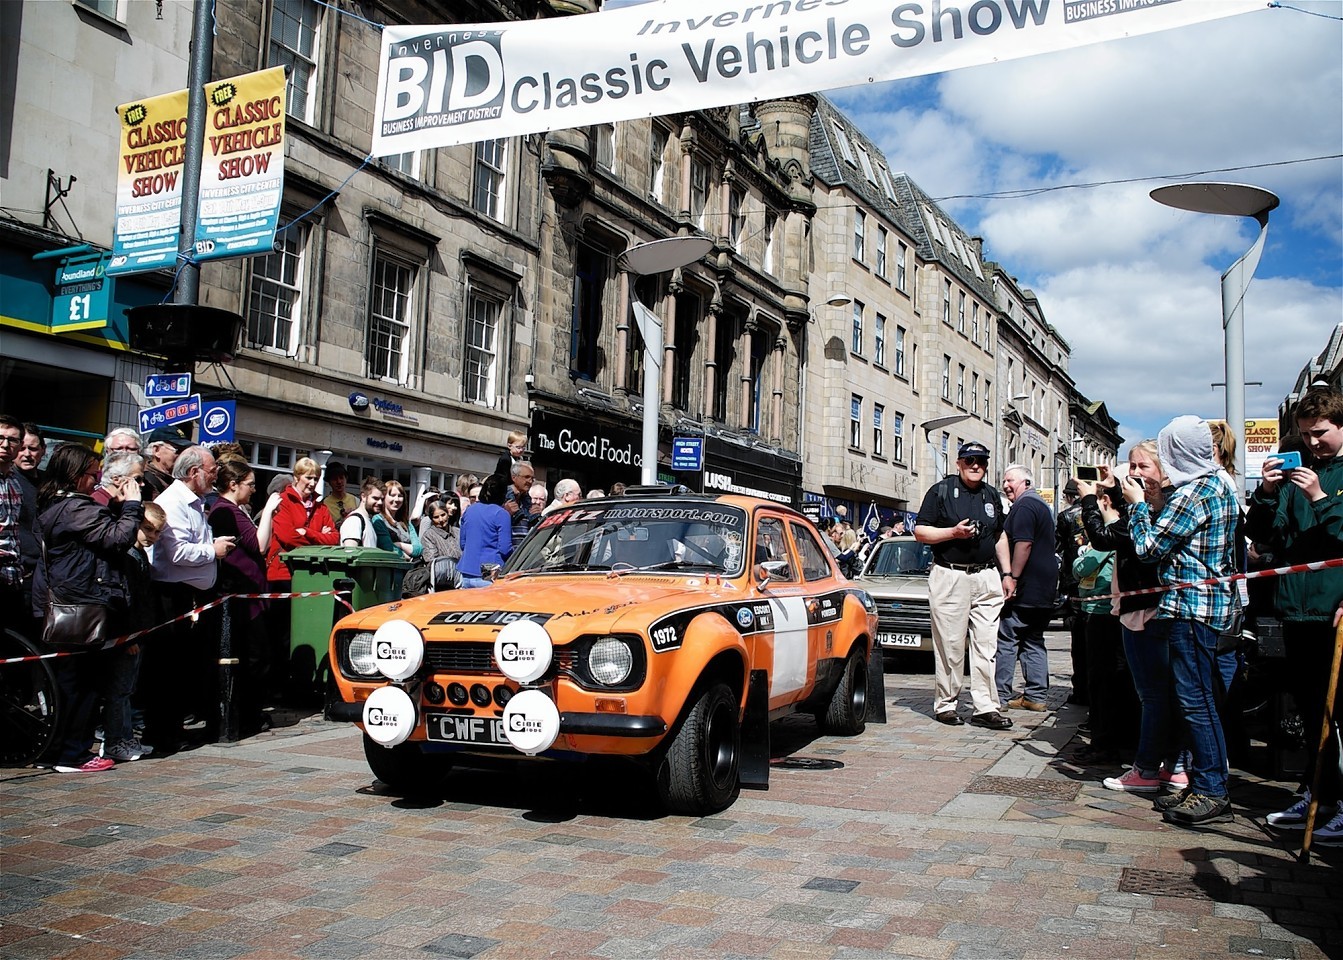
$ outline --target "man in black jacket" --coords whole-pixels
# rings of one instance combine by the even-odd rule
[[[24,429],[23,422],[6,414],[0,414],[0,621],[27,636],[33,636],[32,595],[32,578],[41,553],[41,543],[37,528],[36,490],[18,471],[16,461],[23,442]]]

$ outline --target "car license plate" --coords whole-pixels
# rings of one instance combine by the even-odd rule
[[[878,637],[880,644],[885,647],[921,647],[922,639],[919,634],[898,633],[880,633]]]
[[[484,745],[509,746],[508,740],[503,733],[502,718],[459,715],[444,713],[427,713],[426,718],[426,735],[430,741]]]

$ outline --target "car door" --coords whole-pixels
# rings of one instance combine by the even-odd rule
[[[770,705],[773,710],[804,697],[814,682],[815,668],[810,635],[806,591],[800,576],[799,566],[791,548],[783,517],[768,514],[758,517],[754,541],[754,570],[765,569],[770,577],[762,592],[773,612],[773,627],[770,678]]]

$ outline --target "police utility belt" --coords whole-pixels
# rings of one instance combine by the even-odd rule
[[[934,564],[940,566],[968,573],[977,573],[991,569],[997,570],[997,562],[974,564],[966,564],[954,563],[934,558]]]

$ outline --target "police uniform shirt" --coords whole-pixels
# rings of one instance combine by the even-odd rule
[[[1003,527],[1003,514],[1000,495],[994,487],[986,483],[973,490],[966,486],[958,475],[952,475],[933,485],[926,494],[916,520],[916,524],[942,528],[955,526],[963,520],[978,521],[981,535],[973,539],[955,539],[931,545],[935,558],[945,563],[960,564],[996,564],[996,544]]]

